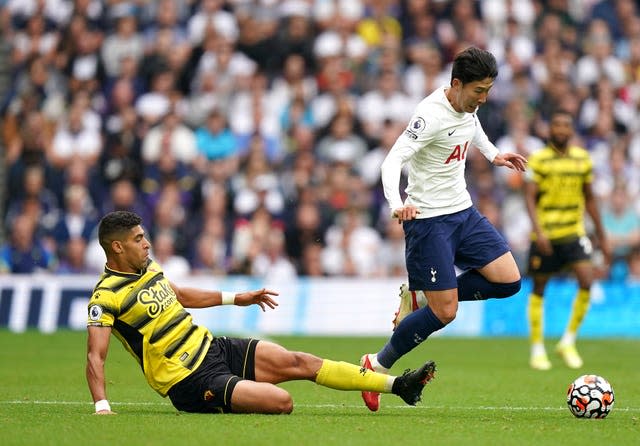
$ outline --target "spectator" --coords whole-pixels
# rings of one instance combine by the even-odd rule
[[[142,58],[144,53],[144,40],[138,29],[138,22],[134,14],[132,7],[123,7],[118,9],[118,14],[115,18],[115,33],[108,35],[104,41],[101,48],[101,57],[104,63],[107,76],[112,77],[117,77],[120,73],[120,61],[128,56],[139,62]]]
[[[610,195],[610,199],[602,211],[602,222],[612,249],[613,261],[625,261],[633,246],[640,244],[640,216],[633,207],[629,206],[630,198],[626,188],[623,184],[614,188]]]
[[[159,125],[149,130],[142,142],[142,158],[145,163],[150,164],[156,164],[161,162],[165,157],[169,157],[186,166],[190,165],[195,161],[197,154],[197,149],[195,136],[192,130],[183,123],[181,118],[176,110],[170,109],[167,114],[163,117]]]
[[[87,242],[94,236],[94,232],[98,223],[98,218],[89,193],[85,186],[78,184],[71,184],[65,191],[65,205],[50,235],[63,247],[69,240],[79,238]]]
[[[230,129],[227,124],[226,118],[220,110],[213,110],[209,115],[204,126],[197,129],[195,135],[197,148],[200,154],[208,161],[227,158],[238,155],[239,151],[238,142],[236,136]]]
[[[377,254],[381,250],[381,239],[377,232],[366,224],[366,217],[360,210],[350,209],[339,215],[336,223],[329,228],[326,235],[326,246],[322,256],[323,268],[330,276],[344,276],[370,277],[381,276],[382,268]]]
[[[282,16],[280,20],[280,25],[274,41],[275,54],[271,59],[271,63],[268,67],[268,72],[277,78],[280,74],[279,70],[284,67],[282,75],[287,78],[287,71],[288,60],[294,55],[302,59],[302,64],[309,69],[313,69],[315,61],[313,55],[314,27],[308,2],[294,0],[284,1],[281,7]]]
[[[380,138],[384,121],[388,120],[405,123],[410,119],[412,111],[419,101],[411,98],[400,89],[398,75],[390,70],[379,73],[376,86],[375,88],[363,94],[358,102],[357,109],[357,114],[358,118],[362,124],[364,135],[370,139],[375,140]]]
[[[297,274],[296,268],[286,255],[285,244],[285,238],[282,229],[277,226],[272,226],[268,233],[262,250],[254,256],[251,266],[251,273],[253,276],[260,277],[274,283],[289,283],[295,279]]]
[[[635,245],[631,250],[628,255],[627,260],[628,269],[627,280],[628,280],[634,283],[640,283],[640,245]]]
[[[202,0],[119,1],[77,0],[7,0],[0,9],[0,30],[12,57],[8,91],[0,100],[8,201],[0,218],[7,222],[23,211],[35,219],[48,213],[40,199],[26,199],[20,211],[15,204],[23,194],[24,177],[32,165],[44,171],[44,182],[60,204],[71,185],[85,188],[100,209],[119,206],[141,212],[146,219],[155,213],[164,190],[178,188],[190,243],[178,249],[196,266],[196,238],[211,230],[202,246],[211,247],[211,237],[224,237],[208,253],[214,260],[201,270],[250,273],[250,263],[266,239],[261,213],[293,223],[297,208],[317,207],[322,218],[319,239],[324,240],[337,214],[353,207],[361,209],[368,225],[388,244],[397,234],[389,233],[379,180],[379,155],[389,150],[388,135],[403,131],[393,124],[404,100],[416,101],[437,86],[448,83],[448,66],[457,51],[471,43],[494,51],[500,64],[492,99],[480,109],[479,121],[499,147],[524,153],[548,137],[549,112],[560,107],[581,118],[575,138],[589,150],[595,161],[594,192],[607,203],[623,178],[630,208],[640,211],[640,125],[633,115],[640,103],[640,18],[637,3],[631,0],[550,2],[493,0],[484,1],[288,0],[282,2]],[[479,167],[471,159],[468,180],[471,191],[502,225],[517,258],[525,232],[520,175],[504,175]],[[304,238],[295,250],[290,251],[290,223],[286,228],[288,254],[300,273],[327,274],[318,265],[318,251],[324,247]],[[226,211],[211,214],[203,209],[212,190],[224,189]],[[102,269],[103,253],[91,240],[86,251],[92,268]],[[349,122],[348,139],[336,142],[331,123]],[[49,248],[65,249],[66,235],[45,238]],[[160,155],[163,135],[169,143],[173,156]],[[209,128],[209,116],[216,117],[216,131]],[[499,210],[489,202],[500,197]]]
[[[575,81],[579,92],[584,99],[588,93],[588,88],[596,84],[599,78],[604,77],[608,79],[614,88],[620,88],[624,82],[624,66],[620,60],[613,54],[613,44],[610,32],[605,22],[598,19],[596,19],[590,22],[584,42],[584,46],[585,54],[577,60],[576,64]]]
[[[384,220],[384,237],[381,243],[380,251],[378,255],[382,268],[382,275],[386,277],[406,277],[407,273],[405,265],[405,246],[404,231],[401,225],[393,219],[388,218]]]
[[[26,168],[20,193],[10,198],[7,213],[6,222],[9,223],[18,216],[25,213],[29,210],[36,213],[32,215],[35,225],[34,229],[39,237],[43,237],[51,231],[60,215],[60,208],[58,200],[55,194],[46,185],[44,169],[38,165],[32,165]]]
[[[64,121],[59,124],[53,139],[49,160],[53,166],[59,169],[63,169],[72,159],[80,159],[84,161],[87,166],[92,167],[96,165],[102,151],[103,145],[102,136],[97,128],[93,128],[86,125],[84,121],[84,108],[79,104],[75,104],[69,111]]]
[[[220,0],[202,0],[199,4],[199,10],[188,20],[188,35],[193,45],[197,45],[201,43],[208,29],[212,29],[217,34],[222,36],[231,41],[235,41],[238,36],[238,25],[236,17],[231,12],[227,11],[223,8],[224,2]]]
[[[174,234],[168,231],[159,231],[153,238],[153,254],[154,258],[161,266],[166,274],[172,277],[184,277],[190,274],[191,268],[186,258],[180,255],[175,252],[175,241]]]
[[[330,123],[328,135],[322,137],[318,140],[316,152],[320,161],[327,163],[341,162],[349,164],[354,164],[364,156],[368,149],[365,139],[356,132],[355,123],[355,117],[349,114],[344,113],[336,115]]]
[[[86,262],[87,254],[87,240],[81,237],[72,237],[66,241],[61,253],[60,262],[56,270],[56,273],[61,274],[91,274],[94,272]]]
[[[53,252],[47,248],[44,242],[36,233],[36,223],[33,218],[25,214],[18,214],[8,226],[10,235],[9,241],[0,247],[0,273],[10,273],[27,274],[45,271],[53,271],[56,266],[56,258]]]
[[[322,264],[322,252],[323,246],[319,243],[308,243],[303,247],[302,254],[301,266],[299,271],[299,275],[305,277],[324,277],[325,275]]]
[[[423,41],[413,41],[407,48],[407,54],[410,64],[404,72],[402,84],[405,90],[415,103],[427,96],[437,88],[450,82],[450,74],[444,69],[442,55],[436,46]]]
[[[33,56],[38,55],[42,55],[47,63],[52,63],[55,57],[55,52],[59,37],[56,32],[47,31],[45,19],[41,14],[36,13],[30,16],[27,21],[24,31],[20,31],[14,36],[12,62],[16,65],[20,65]]]
[[[263,142],[265,153],[271,163],[279,163],[285,155],[280,130],[280,111],[271,99],[271,93],[267,87],[267,78],[263,73],[257,72],[252,76],[249,90],[239,91],[232,98],[229,109],[229,126],[237,136],[242,155],[246,153],[251,141],[260,138]]]
[[[287,226],[285,230],[286,250],[288,255],[296,264],[298,271],[302,272],[305,265],[301,263],[304,259],[304,251],[309,245],[316,244],[322,246],[324,237],[325,228],[323,224],[319,208],[315,203],[303,202],[298,204],[295,208],[293,220]]]

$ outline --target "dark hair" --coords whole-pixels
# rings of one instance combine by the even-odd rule
[[[549,121],[551,121],[554,117],[559,115],[562,116],[568,116],[573,123],[574,118],[574,114],[568,110],[563,108],[555,108],[557,109],[553,109],[550,115]]]
[[[451,75],[451,81],[456,78],[460,80],[463,85],[475,81],[480,81],[489,78],[495,79],[498,75],[498,71],[496,59],[490,52],[474,47],[469,47],[456,55],[454,59]]]
[[[98,235],[99,243],[105,251],[109,251],[111,242],[115,236],[126,232],[142,223],[142,219],[135,213],[127,211],[115,211],[107,214],[101,219],[98,228]]]

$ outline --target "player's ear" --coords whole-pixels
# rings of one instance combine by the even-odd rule
[[[111,243],[111,247],[113,252],[117,254],[121,254],[123,251],[123,247],[121,242],[117,240],[113,240]]]

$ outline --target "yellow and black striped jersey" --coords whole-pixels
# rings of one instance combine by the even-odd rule
[[[538,193],[536,199],[536,210],[539,224],[546,235],[550,240],[568,239],[585,235],[584,216],[585,206],[584,185],[593,182],[593,166],[591,157],[585,149],[575,146],[570,146],[565,155],[548,146],[532,153],[528,160],[527,180],[535,182],[538,187]],[[531,236],[535,240],[535,233]]]
[[[176,295],[158,264],[150,260],[146,268],[139,273],[125,273],[112,270],[106,267],[94,290],[88,306],[88,326],[112,326],[112,332],[139,363],[150,386],[160,394],[165,397],[169,389],[194,371],[203,360],[212,340],[212,336],[206,328],[195,325],[191,316],[178,301]]]

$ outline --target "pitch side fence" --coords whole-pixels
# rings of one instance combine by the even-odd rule
[[[401,279],[319,279],[301,278],[293,282],[278,284],[247,277],[232,277],[218,278],[190,277],[173,281],[181,285],[235,291],[268,287],[280,292],[278,299],[281,306],[263,313],[258,307],[246,308],[227,306],[207,309],[191,310],[197,323],[206,325],[215,333],[274,335],[326,335],[387,336],[391,330],[391,321],[398,302],[398,290]],[[87,303],[97,276],[13,275],[1,275],[0,280],[0,328],[16,332],[31,330],[54,332],[60,329],[83,330],[86,324]],[[587,337],[629,337],[640,338],[640,283],[597,282],[593,289],[591,308],[579,333]],[[522,290],[516,295],[508,299],[461,303],[457,319],[438,334],[442,336],[509,336],[522,337],[528,335],[526,314],[527,298],[532,283],[525,279]],[[549,337],[558,336],[563,332],[576,288],[575,281],[558,279],[550,282],[545,304],[545,332]]]

